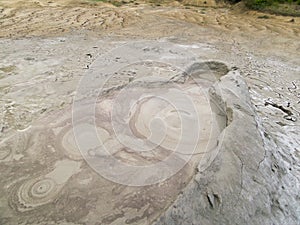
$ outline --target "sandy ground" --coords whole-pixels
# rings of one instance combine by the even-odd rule
[[[285,209],[280,209],[279,217],[283,220],[290,214],[299,221],[300,145],[299,131],[300,121],[300,57],[300,19],[290,22],[292,18],[270,15],[270,19],[259,19],[262,13],[244,11],[242,6],[237,6],[233,9],[186,6],[175,3],[155,7],[141,2],[138,4],[130,3],[117,8],[109,4],[83,1],[10,1],[0,0],[0,169],[2,175],[0,198],[0,224],[26,223],[31,224],[150,224],[164,211],[169,207],[192,177],[195,168],[193,164],[189,164],[178,174],[163,184],[141,188],[119,185],[100,177],[91,169],[74,149],[74,143],[68,135],[70,129],[71,117],[70,109],[79,81],[98,57],[129,41],[151,40],[166,41],[191,47],[191,51],[205,61],[215,61],[225,63],[229,69],[238,69],[248,83],[251,100],[264,128],[265,135],[271,138],[276,144],[272,161],[278,177],[276,185],[286,190],[278,190],[279,205],[287,205]],[[125,75],[120,73],[111,85],[116,87]],[[120,152],[119,157],[128,158],[130,154],[125,151],[124,156]],[[213,1],[207,5],[216,5]],[[195,50],[192,46],[199,46]]]

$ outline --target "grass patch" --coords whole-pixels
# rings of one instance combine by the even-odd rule
[[[125,4],[126,4],[130,3],[125,1],[110,0],[94,0],[92,1],[99,2],[108,3],[113,5],[117,7],[119,7]]]
[[[300,0],[246,0],[246,6],[251,9],[267,12],[281,15],[292,16],[300,16]]]

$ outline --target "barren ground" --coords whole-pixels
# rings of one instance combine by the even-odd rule
[[[196,2],[198,6],[186,6],[173,2],[160,6],[155,6],[141,2],[125,4],[120,7],[100,2],[68,0],[47,1],[41,0],[0,0],[0,205],[0,224],[209,224],[280,224],[295,225],[300,223],[300,79],[300,19],[288,17],[269,15],[268,19],[261,18],[262,13],[244,10],[241,5],[230,8],[217,6],[213,1]],[[219,76],[224,87],[224,115],[218,123],[220,127],[208,122],[214,118],[208,113],[203,96],[189,91],[202,111],[201,117],[207,124],[203,127],[212,127],[215,132],[211,145],[216,145],[217,137],[225,128],[220,125],[223,118],[227,127],[224,145],[212,163],[209,156],[201,158],[196,154],[205,152],[200,146],[190,162],[178,173],[162,183],[143,187],[132,187],[112,182],[98,175],[86,162],[76,148],[72,130],[72,105],[80,79],[92,69],[94,61],[127,42],[145,42],[155,41],[163,49],[167,42],[180,47],[184,46],[202,61],[212,63],[211,71]],[[149,156],[137,156],[128,150],[116,147],[112,130],[104,119],[112,112],[108,100],[120,91],[119,87],[131,81],[132,69],[140,76],[151,75],[152,65],[141,65],[137,64],[117,74],[108,86],[113,92],[98,100],[97,122],[100,131],[117,158],[132,162],[147,161]],[[150,115],[149,108],[164,107],[162,103],[149,101],[142,104],[137,112],[144,113],[135,117],[134,128],[137,134],[147,136],[148,128],[143,125]],[[156,160],[166,157],[173,142],[172,135],[152,157]],[[194,84],[186,79],[184,84],[180,83],[185,90],[192,90]],[[199,145],[208,144],[208,136],[205,132]],[[213,82],[202,81],[207,93]],[[161,76],[171,78],[173,74],[160,72]],[[230,91],[231,81],[235,81],[237,85]],[[210,167],[206,170],[198,169],[205,164]],[[233,75],[224,76],[229,70]],[[171,116],[170,123],[177,121]],[[218,117],[218,113],[214,111],[213,116]],[[163,66],[155,65],[163,70]]]

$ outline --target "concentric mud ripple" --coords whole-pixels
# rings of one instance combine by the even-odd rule
[[[52,221],[55,214],[55,218],[74,222],[99,221],[103,224],[118,224],[133,223],[148,224],[156,218],[176,197],[191,178],[200,161],[204,159],[203,164],[207,164],[205,160],[217,144],[217,138],[222,130],[214,120],[219,111],[211,110],[211,100],[208,94],[209,86],[213,83],[202,76],[205,72],[200,65],[192,67],[189,75],[185,74],[180,75],[180,82],[176,83],[193,102],[199,115],[201,135],[195,147],[195,151],[191,153],[189,143],[192,137],[186,136],[184,146],[180,151],[174,151],[181,136],[181,114],[188,118],[188,123],[195,123],[190,111],[179,110],[164,99],[151,96],[150,93],[171,93],[173,97],[178,98],[172,91],[173,86],[167,82],[154,81],[141,83],[128,82],[134,84],[125,91],[132,94],[123,95],[125,88],[114,86],[96,99],[94,120],[90,120],[83,107],[78,121],[72,123],[71,107],[50,114],[33,124],[31,129],[19,133],[1,143],[1,160],[13,166],[14,170],[4,169],[3,177],[14,176],[14,179],[3,179],[2,193],[8,193],[7,199],[11,212],[16,213],[17,217],[8,219],[13,223],[20,220],[35,222],[33,218],[45,218],[45,221]],[[142,177],[146,183],[153,183],[153,185],[142,187],[128,187],[105,179],[96,172],[103,167],[117,169],[118,175],[131,182]],[[119,116],[116,121],[126,122],[133,137],[145,142],[150,149],[138,149],[138,145],[126,146],[127,131],[119,133],[113,122],[114,116]],[[150,166],[160,162],[163,168],[154,168],[155,174],[143,173],[139,167]],[[119,163],[135,166],[136,170],[130,173],[120,167]],[[170,178],[155,185],[156,173]],[[128,101],[128,111],[123,115],[124,106],[120,103],[127,104],[123,96],[129,99],[142,99],[138,101]],[[98,167],[91,168],[82,159],[87,159]],[[173,174],[177,165],[183,164],[182,169],[177,173]],[[91,129],[95,129],[99,142],[92,136]],[[82,152],[77,143],[83,143],[86,148]],[[74,129],[81,130],[75,140]],[[199,80],[202,84],[199,90]],[[38,168],[38,172],[31,168]],[[223,116],[220,120],[226,121]],[[166,161],[171,157],[172,161]]]
[[[71,159],[76,160],[82,160],[82,157],[80,152],[78,149],[75,138],[73,132],[72,127],[68,126],[68,128],[66,129],[57,136],[61,137],[59,144],[60,145],[62,146],[62,149],[64,149],[65,155]]]
[[[58,196],[61,190],[68,181],[71,176],[79,172],[80,163],[68,160],[64,160],[62,161],[57,161],[53,170],[44,175],[31,179],[21,181],[14,185],[10,194],[10,203],[17,211],[22,212],[33,210],[37,207],[53,202]]]
[[[8,161],[17,160],[23,157],[23,154],[26,150],[28,146],[28,142],[29,142],[28,136],[26,133],[20,132],[0,142],[0,161]]]
[[[16,192],[11,195],[11,203],[16,209],[17,210],[21,212],[29,211],[35,208],[35,207],[43,205],[48,203],[52,201],[56,197],[60,190],[60,189],[54,180],[49,178],[36,178],[27,181],[21,184],[18,188]]]

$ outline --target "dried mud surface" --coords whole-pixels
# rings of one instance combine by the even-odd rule
[[[177,3],[156,7],[145,4],[126,4],[117,8],[109,4],[80,1],[8,1],[0,0],[0,172],[0,224],[204,224],[280,224],[294,225],[300,223],[300,169],[299,165],[300,157],[300,66],[299,54],[300,48],[299,19],[289,23],[291,18],[271,15],[269,19],[259,19],[260,12],[245,12],[241,9],[192,7],[187,8]],[[215,84],[205,77],[201,77],[207,88],[206,92],[218,107],[212,109],[214,113],[201,115],[207,120],[206,128],[211,126],[210,119],[219,121],[220,128],[213,127],[216,133],[212,140],[215,145],[222,134],[223,143],[218,148],[218,154],[196,155],[179,173],[160,184],[143,187],[130,187],[108,181],[97,174],[83,159],[76,146],[72,132],[72,104],[79,81],[89,70],[95,60],[125,42],[155,40],[162,43],[166,41],[185,47],[208,65],[218,79]],[[116,158],[133,163],[138,161],[150,163],[168,156],[168,142],[151,155],[135,155],[129,150],[115,145],[108,116],[111,110],[108,100],[122,90],[121,86],[134,79],[131,68],[119,72],[107,87],[112,91],[98,99],[98,119],[96,123],[100,133],[105,137]],[[139,105],[132,128],[138,135],[147,136],[147,129],[142,125],[147,119],[148,107],[160,103],[150,101]],[[151,65],[136,65],[134,71],[145,76],[153,73]],[[199,73],[202,63],[191,66],[190,75]],[[201,96],[194,96],[200,107],[205,107]],[[194,85],[187,79],[181,86],[187,89]],[[161,76],[172,77],[172,73],[160,74]],[[202,144],[208,142],[207,137],[203,137]],[[160,84],[165,90],[169,87],[164,84]]]

